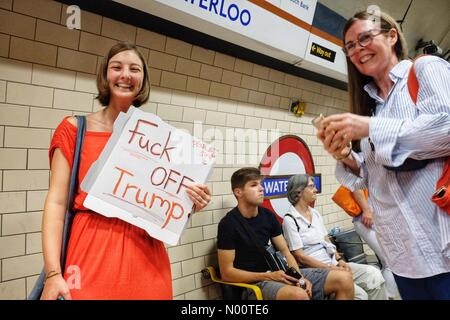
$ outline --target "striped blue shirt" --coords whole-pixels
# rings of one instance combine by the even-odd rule
[[[407,84],[408,72],[413,62],[405,60],[397,64],[390,72],[390,77],[394,83],[386,102],[378,96],[376,84],[370,83],[364,88],[377,104],[369,126],[369,135],[373,149],[367,137],[361,140],[361,153],[357,154],[353,152],[360,168],[359,176],[354,175],[340,160],[336,164],[336,178],[351,190],[369,188],[369,201],[374,213],[374,223],[377,236],[390,268],[395,274],[410,278],[423,278],[450,271],[450,216],[431,201],[437,180],[442,174],[445,157],[450,156],[450,64],[443,60],[433,56],[417,59],[415,70],[420,86],[417,105],[413,104],[408,91]],[[406,158],[421,159],[433,159],[424,169],[409,172],[395,172],[387,170],[383,166],[399,166]]]

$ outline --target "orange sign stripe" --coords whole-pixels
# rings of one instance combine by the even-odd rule
[[[264,0],[247,0],[250,2],[276,15],[308,31],[310,31],[311,25],[286,12],[270,3]]]
[[[343,42],[342,40],[327,33],[313,26],[311,28],[311,33],[312,33],[318,36],[335,44],[341,47],[343,47]]]
[[[342,47],[344,42],[342,40],[327,33],[309,24],[287,12],[283,10],[264,0],[247,0],[250,2],[278,16],[283,19],[292,23],[299,27],[304,29],[322,38]]]

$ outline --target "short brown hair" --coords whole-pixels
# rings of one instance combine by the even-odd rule
[[[347,56],[348,86],[348,90],[350,99],[350,108],[351,112],[357,114],[370,117],[375,106],[375,102],[364,89],[364,86],[373,80],[372,77],[361,74],[357,68],[353,64]],[[380,12],[380,19],[381,29],[386,30],[394,29],[397,31],[398,37],[396,44],[394,46],[395,53],[399,61],[408,59],[408,51],[405,38],[395,19],[383,12]],[[363,20],[369,20],[374,16],[366,11],[362,11],[357,13],[351,18],[347,22],[343,30],[343,39],[345,42],[345,35],[350,28],[356,21]]]
[[[234,172],[231,178],[231,186],[233,191],[236,188],[243,188],[248,181],[257,180],[261,180],[263,177],[260,172],[261,171],[257,168],[251,167],[246,167],[238,170]]]
[[[97,82],[98,96],[96,97],[104,107],[109,104],[111,95],[109,85],[107,80],[107,76],[108,64],[111,58],[117,54],[124,51],[131,50],[137,54],[141,61],[143,66],[144,76],[141,90],[133,102],[134,107],[139,107],[148,101],[150,89],[150,84],[147,64],[144,58],[135,45],[128,43],[124,42],[120,42],[112,46],[106,56],[105,55],[103,59],[99,71],[97,75]]]

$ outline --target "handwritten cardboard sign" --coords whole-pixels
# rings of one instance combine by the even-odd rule
[[[127,113],[121,113],[115,121],[113,133],[99,158],[91,167],[81,185],[82,189],[88,193],[84,206],[105,216],[119,218],[145,230],[153,237],[172,245],[177,243],[188,219],[188,215],[192,210],[193,204],[186,194],[186,186],[195,183],[205,183],[211,173],[216,155],[216,150],[203,142],[161,120],[158,116],[131,107]]]

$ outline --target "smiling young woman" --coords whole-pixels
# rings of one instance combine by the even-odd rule
[[[108,218],[90,210],[83,205],[87,194],[78,187],[74,200],[73,210],[77,212],[74,219],[67,249],[67,257],[65,266],[60,266],[61,244],[61,236],[69,188],[70,174],[77,132],[77,123],[74,117],[66,117],[54,132],[49,151],[51,167],[51,178],[49,191],[45,203],[42,232],[44,260],[47,280],[41,298],[46,299],[56,299],[60,297],[67,299],[172,299],[172,282],[169,258],[163,243],[147,234],[144,230],[117,218]],[[97,159],[111,136],[114,122],[120,112],[127,112],[131,105],[138,107],[148,101],[150,85],[146,62],[134,44],[118,43],[111,48],[101,64],[97,78],[98,99],[104,108],[87,116],[87,128],[81,153],[78,181],[82,181],[91,166]],[[185,187],[197,211],[205,207],[212,197],[206,185],[194,184]],[[77,286],[69,286],[70,271],[76,267],[78,279]]]

